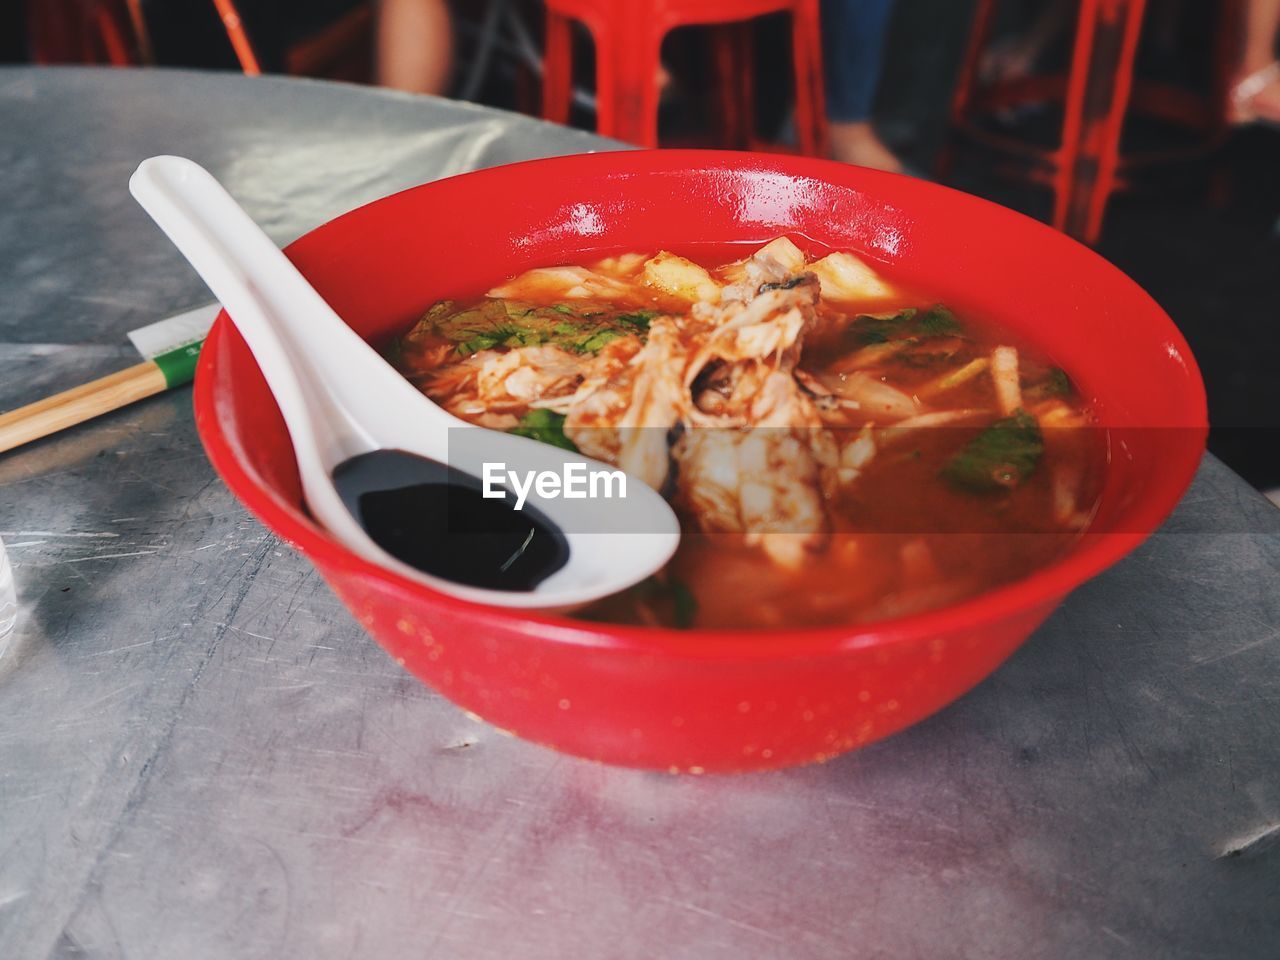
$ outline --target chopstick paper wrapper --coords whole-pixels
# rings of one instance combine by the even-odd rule
[[[128,336],[145,361],[129,368],[0,415],[0,453],[145,398],[192,381],[200,347],[221,306],[215,303],[197,308],[130,332]]]

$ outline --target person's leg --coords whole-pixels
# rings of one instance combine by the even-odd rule
[[[449,13],[445,0],[380,0],[378,14],[377,57],[377,76],[379,84],[412,92],[442,94],[446,91],[451,73],[453,44]]]
[[[878,139],[871,122],[871,112],[881,69],[884,44],[894,0],[822,0],[827,109],[833,157],[838,160],[895,172],[901,169],[899,159]]]
[[[1242,60],[1242,68],[1247,71],[1253,71],[1264,67],[1276,59],[1275,45],[1280,27],[1280,0],[1250,0],[1247,6],[1245,30],[1245,48]]]
[[[1277,35],[1280,31],[1280,0],[1249,0],[1246,11],[1245,42],[1237,78],[1235,110],[1238,119],[1244,120],[1259,117],[1280,122],[1280,69],[1275,68]]]

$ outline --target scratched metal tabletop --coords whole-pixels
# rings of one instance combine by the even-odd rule
[[[22,622],[0,665],[0,958],[411,958],[471,960],[835,958],[1269,958],[1280,952],[1280,512],[1211,457],[1167,528],[1118,567],[1076,592],[1008,663],[963,700],[907,732],[820,767],[740,777],[669,777],[583,763],[498,734],[411,679],[360,630],[309,566],[250,518],[208,466],[194,431],[186,388],[0,458],[0,527],[15,566]],[[505,114],[424,98],[307,82],[179,72],[0,69],[0,410],[133,363],[125,331],[207,300],[203,286],[129,198],[125,180],[140,158],[173,151],[205,163],[282,243],[352,206],[430,178],[522,158],[609,146],[605,141]]]

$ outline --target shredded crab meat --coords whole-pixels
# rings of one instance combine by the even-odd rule
[[[635,370],[630,400],[617,423],[621,439],[617,463],[623,470],[636,476],[656,489],[662,490],[667,477],[670,463],[668,433],[687,413],[687,393],[681,388],[678,373],[685,360],[684,348],[674,323],[668,320],[650,325],[647,345],[632,359],[630,366]]]
[[[424,392],[452,414],[492,428],[506,429],[518,422],[513,412],[537,404],[551,406],[557,398],[566,398],[581,380],[580,359],[558,347],[541,345],[512,349],[507,351],[483,350],[455,363],[432,370],[423,385]]]
[[[681,438],[678,453],[681,474],[683,503],[705,532],[747,533],[746,543],[760,546],[776,564],[795,569],[807,555],[818,551],[825,545],[829,532],[819,466],[803,432],[784,430],[694,430]]]

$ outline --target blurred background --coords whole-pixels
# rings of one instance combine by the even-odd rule
[[[636,143],[800,150],[937,179],[1054,224],[1097,250],[1146,287],[1181,327],[1202,366],[1209,391],[1213,452],[1280,503],[1280,333],[1280,67],[1275,66],[1280,0],[790,0],[741,2],[741,23],[698,26],[698,3],[733,9],[735,0],[689,0],[684,25],[668,30],[652,63],[633,55],[650,6],[618,0],[309,0],[19,0],[0,6],[0,61],[173,67],[303,75],[456,97],[564,121]],[[811,85],[815,48],[825,60],[825,84]],[[681,0],[661,0],[679,14]]]

